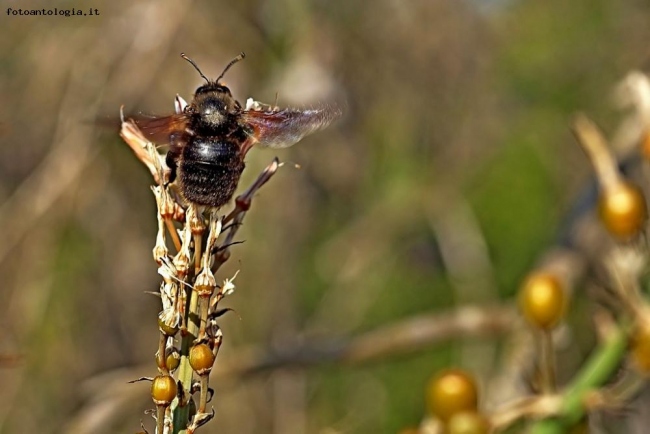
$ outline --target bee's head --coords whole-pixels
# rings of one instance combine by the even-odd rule
[[[219,82],[232,65],[245,58],[245,54],[242,52],[227,65],[219,77],[215,80],[210,80],[203,74],[194,61],[189,58],[182,52],[181,56],[196,68],[201,76],[206,80],[206,84],[202,85],[196,90],[193,103],[195,113],[200,116],[201,122],[206,128],[219,128],[224,122],[228,114],[234,112],[239,105],[233,97],[229,88]]]
[[[217,129],[228,120],[228,115],[238,111],[239,104],[232,96],[228,88],[217,83],[209,83],[198,88],[195,94],[192,104],[192,110],[199,119],[201,124],[208,129]]]

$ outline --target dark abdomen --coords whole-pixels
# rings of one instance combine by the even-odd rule
[[[185,199],[196,204],[217,207],[223,206],[230,200],[234,193],[244,167],[243,159],[240,153],[239,144],[228,140],[212,138],[199,138],[195,137],[183,148],[177,173],[179,185]]]

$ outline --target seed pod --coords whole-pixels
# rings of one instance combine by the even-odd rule
[[[173,327],[168,325],[160,318],[158,318],[158,326],[160,331],[166,336],[171,337],[175,336],[178,331],[178,327]]]
[[[177,388],[176,381],[170,375],[159,375],[154,378],[151,388],[151,395],[154,402],[157,406],[169,406],[176,396],[177,392]]]
[[[195,372],[199,375],[203,375],[209,373],[214,363],[215,357],[212,351],[208,345],[204,344],[198,344],[193,346],[190,350],[189,357],[189,361],[190,365]]]
[[[430,412],[445,423],[455,414],[468,411],[473,412],[477,411],[478,396],[477,387],[474,378],[470,374],[458,369],[451,369],[440,373],[429,381],[427,388],[427,403]]]
[[[173,351],[169,351],[166,357],[166,366],[169,371],[173,371],[179,366],[180,362],[180,356],[179,352],[175,349],[171,350]]]
[[[621,181],[613,187],[603,191],[599,199],[599,215],[604,225],[608,232],[617,238],[623,240],[631,238],[639,234],[643,229],[648,216],[645,197],[642,192],[637,186],[625,181]]]
[[[566,310],[566,295],[558,278],[552,274],[543,272],[539,272],[531,275],[527,278],[520,290],[519,297],[519,305],[523,315],[532,326],[542,329],[549,330],[556,326],[559,321],[563,318]]]

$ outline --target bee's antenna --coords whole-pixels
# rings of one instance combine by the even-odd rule
[[[193,60],[188,57],[183,53],[180,53],[181,57],[190,63],[199,73],[202,78],[206,80],[207,83],[210,83],[210,81],[202,72]]]
[[[236,63],[245,58],[245,54],[246,53],[242,52],[232,60],[230,62],[225,68],[221,74],[216,80],[216,82],[220,82],[219,81],[232,66]]]

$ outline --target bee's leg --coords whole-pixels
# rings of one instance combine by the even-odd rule
[[[166,158],[166,163],[169,168],[170,168],[170,172],[168,181],[166,184],[166,186],[172,183],[176,178],[176,169],[177,167],[176,162],[176,158],[172,155],[172,151],[171,150],[167,153]]]
[[[178,162],[181,156],[182,148],[187,139],[178,134],[172,134],[170,137],[170,148],[166,156],[166,165],[170,168],[169,183],[171,183],[175,180],[177,173]]]

